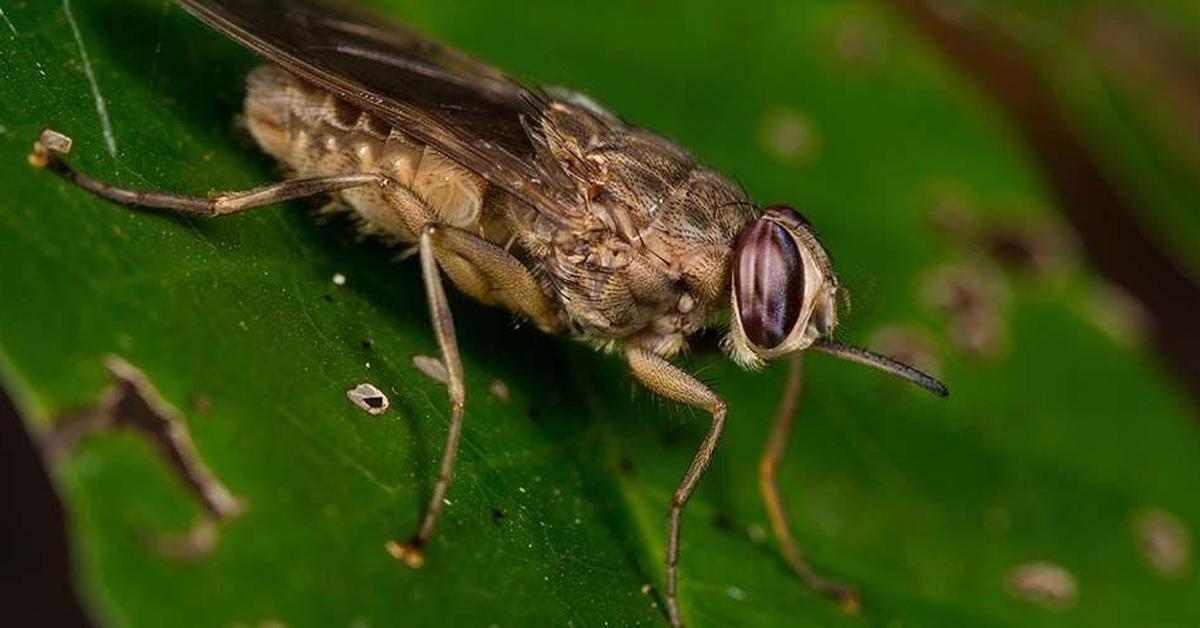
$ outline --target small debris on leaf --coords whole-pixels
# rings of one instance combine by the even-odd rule
[[[1152,319],[1145,305],[1122,288],[1110,283],[1097,281],[1091,286],[1085,299],[1086,314],[1089,321],[1104,333],[1113,341],[1124,347],[1133,348],[1144,346],[1151,333]]]
[[[388,541],[385,545],[385,549],[393,558],[402,562],[411,569],[419,569],[423,567],[424,563],[423,549],[418,545],[411,543],[402,543],[395,541]]]
[[[1143,558],[1154,572],[1165,578],[1177,578],[1187,573],[1191,560],[1192,544],[1189,531],[1183,522],[1173,514],[1158,508],[1149,508],[1135,515],[1133,519],[1133,529],[1139,550]]]
[[[442,362],[438,359],[430,356],[420,355],[414,355],[411,359],[413,366],[430,378],[443,384],[448,384],[449,380],[448,372]]]
[[[1046,561],[1034,561],[1017,566],[1010,571],[1006,579],[1006,583],[1009,593],[1016,598],[1035,602],[1053,610],[1063,610],[1072,607],[1078,598],[1078,584],[1073,574],[1058,564]]]
[[[347,280],[345,275],[341,273],[335,273],[332,277],[332,283],[337,286],[344,286]]]
[[[378,416],[386,412],[390,404],[388,397],[377,387],[369,383],[362,383],[346,391],[347,398],[365,412],[373,416]]]
[[[72,151],[73,141],[71,137],[51,129],[45,129],[35,144],[32,151],[28,157],[29,164],[38,168],[44,168],[49,165],[52,154],[66,155]]]
[[[492,396],[502,403],[506,404],[511,401],[511,394],[506,382],[500,379],[496,379],[489,385],[489,391]]]

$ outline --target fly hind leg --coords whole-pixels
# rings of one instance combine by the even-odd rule
[[[803,556],[794,540],[778,488],[776,470],[783,456],[794,425],[795,414],[802,387],[803,374],[801,353],[797,352],[789,358],[787,381],[774,418],[768,442],[760,460],[760,488],[774,535],[779,543],[785,560],[797,575],[806,588],[820,595],[836,600],[843,611],[856,615],[861,605],[858,593],[853,587],[818,575]]]
[[[381,176],[373,174],[357,174],[291,179],[251,190],[198,196],[159,191],[126,189],[105,183],[77,171],[62,159],[72,148],[72,139],[48,128],[35,143],[29,158],[31,165],[48,170],[77,186],[101,198],[120,204],[133,207],[172,210],[181,213],[212,217],[232,214],[296,199],[338,192],[365,185],[380,185],[384,180]]]

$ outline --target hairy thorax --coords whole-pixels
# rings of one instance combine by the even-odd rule
[[[245,111],[249,129],[261,147],[301,177],[377,172],[412,190],[441,222],[469,231],[507,250],[530,269],[545,293],[558,307],[563,329],[601,347],[633,342],[667,357],[686,347],[686,337],[704,327],[728,301],[728,261],[737,230],[754,216],[741,190],[714,171],[698,165],[679,147],[650,133],[628,127],[592,106],[556,100],[548,113],[545,157],[560,162],[578,188],[579,204],[551,213],[535,208],[500,189],[416,139],[271,65],[251,73]],[[377,188],[363,187],[340,192],[339,202],[353,210],[365,232],[399,243],[413,243],[417,238]],[[483,301],[504,304],[503,297]]]

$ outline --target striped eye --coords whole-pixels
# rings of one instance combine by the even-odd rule
[[[804,263],[795,239],[780,223],[763,216],[744,228],[737,241],[734,249],[733,292],[740,324],[748,340],[758,348],[768,350],[778,347],[791,333],[798,324],[802,309],[805,289]]]

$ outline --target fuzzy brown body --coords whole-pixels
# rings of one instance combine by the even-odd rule
[[[556,92],[542,123],[550,158],[556,159],[578,189],[578,206],[549,217],[399,129],[274,66],[263,66],[251,73],[245,110],[248,126],[262,148],[302,177],[358,173],[384,175],[412,191],[441,222],[476,234],[508,251],[531,271],[557,310],[558,325],[546,331],[565,331],[601,346],[630,342],[667,357],[685,348],[687,336],[701,329],[728,306],[728,267],[735,235],[757,214],[741,190],[721,175],[698,164],[685,150],[647,131],[631,127],[571,93]],[[365,232],[410,245],[418,239],[378,188],[364,187],[340,192],[340,200],[358,215]],[[516,309],[504,293],[456,282],[467,294],[483,302]]]

